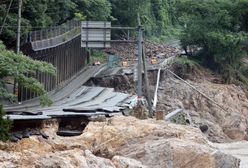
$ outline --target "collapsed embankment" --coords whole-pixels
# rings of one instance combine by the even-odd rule
[[[220,84],[221,78],[212,74],[206,70],[202,70],[192,74],[188,74],[186,80],[199,91],[204,93],[209,97],[216,102],[216,104],[210,101],[204,96],[182,81],[176,78],[165,70],[162,70],[158,94],[158,101],[157,110],[164,111],[168,113],[178,108],[183,109],[189,113],[195,126],[207,125],[209,129],[205,134],[212,142],[228,142],[234,140],[248,140],[248,125],[247,121],[248,115],[248,99],[244,90],[239,86],[232,84]],[[93,86],[113,87],[117,91],[134,94],[135,92],[135,83],[133,80],[133,75],[127,75],[108,76],[92,78],[87,84]],[[152,94],[153,96],[155,88],[157,75],[157,70],[149,71],[150,89],[151,96]],[[216,106],[217,103],[220,107]]]
[[[216,83],[220,79],[208,73],[190,75],[187,81],[201,91],[205,93],[223,107],[228,110],[224,111],[210,102],[203,96],[181,81],[172,76],[165,71],[162,71],[158,95],[159,100],[157,110],[161,110],[169,112],[177,108],[181,108],[188,111],[192,118],[193,126],[185,126],[168,123],[151,119],[147,120],[139,120],[133,117],[116,117],[100,122],[90,122],[84,130],[82,135],[71,137],[61,137],[56,134],[59,128],[59,121],[51,121],[43,124],[41,132],[48,136],[45,138],[40,135],[34,135],[28,138],[24,138],[16,143],[0,143],[0,167],[74,167],[94,168],[99,167],[133,168],[142,167],[166,168],[175,167],[196,168],[201,167],[205,168],[226,167],[230,167],[234,168],[239,167],[239,160],[231,156],[221,153],[209,140],[216,142],[225,142],[233,140],[238,140],[247,139],[247,122],[246,117],[248,110],[247,104],[248,101],[244,91],[240,87],[233,85],[227,85]],[[132,75],[119,75],[115,76],[108,76],[93,78],[86,84],[115,88],[115,90],[133,94],[135,93],[135,85]],[[157,76],[157,70],[149,72],[151,94],[153,94]],[[201,125],[207,125],[209,129],[203,134],[198,127]],[[150,56],[154,54],[152,50]]]
[[[59,167],[65,168],[72,167],[77,167],[94,168],[98,167],[119,168],[124,168],[128,167],[133,168],[147,168],[151,167],[158,168],[182,167],[189,168],[195,168],[226,167],[239,168],[239,160],[231,156],[223,154],[216,149],[211,144],[202,134],[199,129],[188,126],[177,125],[151,119],[147,120],[139,120],[133,117],[126,117],[121,116],[111,118],[104,122],[90,122],[85,129],[82,135],[74,137],[61,137],[56,135],[58,125],[56,121],[47,122],[41,130],[50,137],[47,140],[39,136],[34,136],[20,140],[16,143],[0,144],[0,167],[48,167],[52,168]]]

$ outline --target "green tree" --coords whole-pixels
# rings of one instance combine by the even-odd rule
[[[77,12],[82,12],[83,16],[87,16],[86,17],[87,20],[102,21],[106,21],[111,19],[111,3],[107,0],[74,0],[77,6]]]
[[[139,12],[141,19],[141,21],[145,29],[145,32],[148,37],[157,36],[155,37],[160,37],[163,35],[167,35],[172,32],[169,32],[173,24],[176,24],[175,5],[176,0],[134,0],[136,1],[130,0],[110,0],[112,7],[112,16],[117,19],[114,22],[114,24],[128,26],[137,26],[137,15]]]
[[[51,104],[51,100],[48,97],[45,90],[43,85],[36,79],[32,77],[28,77],[26,74],[30,74],[32,76],[32,74],[36,74],[37,71],[42,72],[48,73],[54,75],[55,75],[56,71],[52,64],[46,62],[36,61],[22,54],[15,54],[14,52],[7,50],[1,41],[0,42],[0,94],[0,98],[2,98],[13,99],[14,95],[8,92],[5,87],[4,78],[7,77],[12,77],[21,85],[40,95],[41,97],[41,104],[43,105],[47,105]]]
[[[5,99],[9,99],[10,100],[14,98],[13,94],[8,92],[5,86],[5,83],[4,78],[7,77],[12,77],[21,85],[29,89],[34,92],[38,93],[41,97],[41,104],[44,105],[49,105],[52,103],[45,91],[44,86],[38,81],[35,78],[26,76],[26,74],[34,74],[38,71],[41,72],[45,72],[50,74],[55,75],[56,71],[54,67],[50,64],[45,62],[36,61],[22,54],[15,54],[14,52],[7,50],[1,41],[0,42],[0,94],[0,98],[1,100]],[[4,111],[1,104],[0,106],[0,140],[4,141],[8,140],[9,136],[9,131],[11,127],[11,123],[7,118],[3,118],[5,117],[5,115]]]
[[[23,0],[22,11],[22,20],[21,35],[24,40],[27,36],[28,32],[32,30],[36,30],[44,28],[51,26],[55,26],[61,24],[74,17],[74,13],[78,11],[76,3],[71,0]],[[4,28],[2,34],[0,34],[0,39],[9,47],[15,46],[16,33],[17,29],[17,19],[18,1],[13,1],[13,2],[6,20],[6,23]],[[7,7],[9,5],[9,1],[4,1],[2,4],[0,1],[0,26],[2,26],[2,22],[5,16]]]
[[[245,43],[247,40],[246,23],[247,25],[247,9],[243,7],[244,3],[246,5],[248,4],[248,0],[237,1],[227,0],[210,0],[206,1],[196,0],[182,0],[177,5],[178,11],[180,24],[185,27],[182,34],[181,39],[181,43],[183,47],[186,51],[190,48],[194,48],[196,52],[195,58],[199,59],[207,66],[223,74],[224,74],[226,81],[230,82],[233,77],[236,78],[240,71],[241,63],[241,59],[246,56],[247,52],[247,44]],[[238,13],[234,13],[235,10]]]

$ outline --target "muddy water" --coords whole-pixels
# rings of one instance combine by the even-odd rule
[[[219,144],[215,144],[213,145],[220,149],[223,153],[230,154],[240,159],[241,160],[240,167],[241,168],[248,168],[248,141],[239,141],[241,142],[227,143]]]

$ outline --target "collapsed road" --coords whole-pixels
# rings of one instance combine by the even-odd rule
[[[115,112],[119,112],[125,109],[128,105],[130,101],[130,95],[122,93],[114,92],[114,90],[110,88],[96,87],[90,87],[82,86],[75,90],[70,96],[55,102],[53,106],[48,108],[28,109],[13,110],[7,109],[7,113],[10,120],[27,120],[46,119],[62,117],[82,116],[89,117],[96,115],[107,115]]]
[[[90,66],[86,68],[69,81],[49,94],[54,103],[51,107],[41,107],[39,104],[39,98],[13,105],[5,106],[6,113],[8,118],[13,121],[13,124],[11,140],[15,142],[30,135],[40,135],[45,138],[47,138],[45,134],[39,131],[39,128],[43,121],[55,119],[59,121],[61,126],[57,133],[59,135],[68,136],[81,134],[84,128],[90,120],[93,120],[98,117],[109,117],[122,112],[129,108],[131,102],[135,97],[125,93],[115,92],[113,88],[83,86],[83,84],[106,68],[106,66]]]
[[[38,99],[34,99],[30,101],[24,102],[21,104],[6,106],[5,108],[7,115],[11,120],[44,119],[60,117],[73,116],[82,116],[103,115],[115,112],[119,112],[123,110],[127,107],[129,102],[133,97],[127,94],[115,92],[112,88],[94,87],[87,87],[82,85],[100,71],[104,69],[104,64],[103,66],[89,67],[85,69],[79,74],[61,88],[57,89],[53,93],[49,93],[54,103],[52,107],[40,107]]]

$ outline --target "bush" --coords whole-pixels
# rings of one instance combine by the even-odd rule
[[[8,140],[10,135],[9,136],[9,132],[11,128],[12,123],[9,119],[5,118],[7,119],[4,118],[5,114],[5,110],[4,112],[2,105],[0,105],[0,140],[2,141],[6,141]]]

